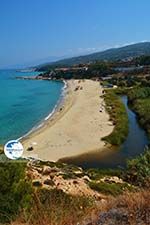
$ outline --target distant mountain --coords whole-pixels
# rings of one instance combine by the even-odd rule
[[[43,65],[36,67],[42,69],[42,67],[48,68],[48,66],[55,65],[72,65],[81,63],[85,63],[97,60],[120,60],[137,57],[143,55],[150,55],[150,42],[142,42],[140,43],[134,44],[118,48],[114,48],[110,49],[100,52],[93,53],[88,55],[75,57],[64,59],[51,63],[48,64],[48,63],[43,66]]]
[[[36,68],[38,64],[39,65],[44,66],[46,63],[46,65],[57,61],[60,60],[64,59],[66,57],[64,56],[59,56],[61,57],[55,56],[49,56],[51,57],[43,58],[39,59],[30,61],[28,62],[18,64],[14,64],[5,66],[0,66],[0,69],[25,69],[25,70],[29,68],[29,69],[32,68]]]
[[[31,62],[30,61],[30,66],[33,66],[34,64],[34,66],[38,64],[43,65],[55,62],[59,60],[61,60],[67,57],[63,56],[51,56],[46,58],[41,59]]]

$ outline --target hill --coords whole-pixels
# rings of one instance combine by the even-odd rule
[[[0,162],[0,183],[1,187],[0,198],[0,224],[21,225],[62,225],[66,224],[73,225],[87,225],[92,224],[103,225],[110,224],[114,225],[118,224],[122,225],[139,224],[150,224],[150,218],[149,216],[150,208],[149,204],[150,200],[149,181],[150,169],[149,159],[150,157],[150,151],[148,150],[142,155],[129,161],[126,169],[92,169],[84,170],[81,168],[58,162],[57,163],[46,161],[33,160],[27,161],[22,161],[13,162],[6,159],[6,163]]]
[[[131,58],[138,57],[142,55],[150,55],[150,42],[141,42],[143,43],[139,43],[126,46],[118,48],[114,48],[110,49],[100,52],[98,52],[91,54],[83,56],[74,57],[61,60],[55,62],[37,66],[37,69],[44,70],[45,70],[49,67],[54,65],[64,65],[68,66],[76,64],[85,63],[98,60],[113,60],[111,61],[118,60],[123,60]]]

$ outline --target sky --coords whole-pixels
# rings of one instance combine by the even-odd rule
[[[150,0],[90,0],[0,0],[0,68],[15,65],[34,64],[50,60],[55,60],[64,57],[87,54],[94,52],[99,51],[113,47],[119,47],[128,44],[150,40],[150,31],[149,27],[150,21]]]

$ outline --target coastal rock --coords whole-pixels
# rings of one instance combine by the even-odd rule
[[[84,181],[90,182],[92,180],[86,175],[83,177]]]
[[[119,184],[124,183],[123,180],[116,176],[112,176],[114,177],[105,177],[101,179],[102,182],[111,183],[121,183]]]
[[[55,174],[59,172],[61,171],[59,169],[55,167],[53,168],[46,166],[44,166],[43,170],[42,175],[46,175]]]
[[[42,175],[49,175],[51,172],[51,168],[49,167],[44,167],[42,173]]]
[[[35,167],[37,168],[34,168],[37,172],[41,174],[43,171],[43,169],[41,168]]]

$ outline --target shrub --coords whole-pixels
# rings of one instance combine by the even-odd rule
[[[150,109],[150,87],[138,87],[134,88],[129,92],[128,93],[129,103],[130,101],[131,106],[136,113],[138,117],[139,123],[140,123],[142,127],[144,127],[150,137],[150,113],[149,115]]]
[[[129,160],[128,159],[127,166],[127,171],[125,173],[125,177],[128,182],[130,182],[135,185],[142,186],[148,186],[149,188],[150,182],[150,150],[148,149],[146,149],[144,153],[139,156],[138,155],[135,159]]]
[[[102,169],[90,168],[92,169],[88,169],[86,172],[86,176],[87,174],[90,178],[90,179],[94,180],[98,180],[106,176],[116,176],[120,177],[122,173],[122,170],[118,169]]]
[[[109,194],[115,196],[116,196],[123,193],[123,191],[128,190],[132,190],[131,186],[130,186],[126,183],[113,183],[97,182],[90,182],[89,184],[90,188],[91,188],[97,191],[108,195]]]
[[[12,161],[8,161],[4,163],[0,161],[0,223],[7,222],[8,222],[14,219],[18,215],[22,208],[27,209],[30,207],[32,190],[30,182],[26,180],[25,173],[26,163],[16,162]]]

